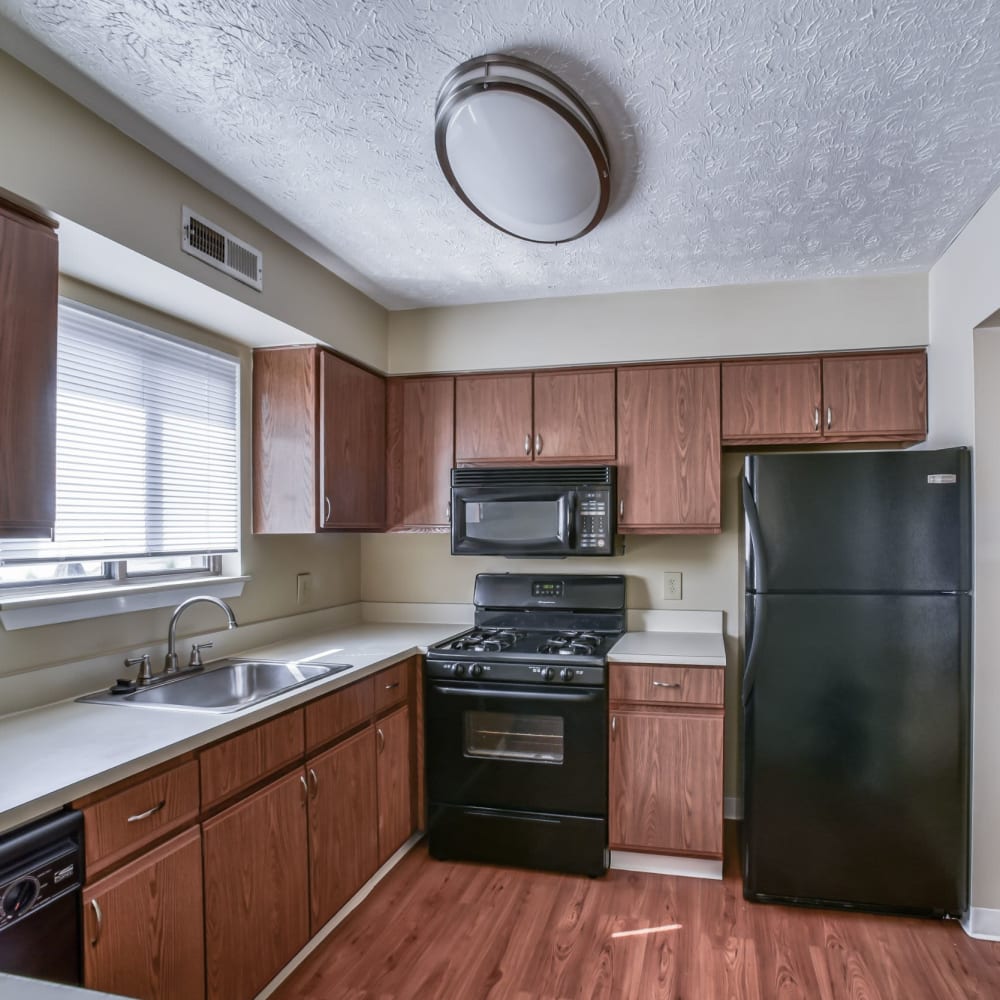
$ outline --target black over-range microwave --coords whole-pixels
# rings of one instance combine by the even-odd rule
[[[543,467],[457,468],[452,470],[452,498],[451,553],[456,555],[551,556],[614,556],[616,502],[615,497],[616,468],[612,466],[592,467]]]

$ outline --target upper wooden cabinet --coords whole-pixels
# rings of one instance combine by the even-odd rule
[[[792,441],[818,439],[821,435],[822,385],[822,364],[820,358],[786,358],[775,360],[726,361],[722,365],[722,437],[724,442],[771,440]]]
[[[55,515],[56,367],[58,272],[58,242],[52,226],[22,214],[0,201],[0,537],[15,538],[52,537]]]
[[[581,369],[506,374],[460,376],[456,380],[456,463],[500,462],[506,464],[537,462],[607,463],[615,460],[615,369]]]
[[[927,377],[926,352],[922,351],[832,357],[823,357],[823,434],[827,440],[862,440],[921,441],[927,436]]]
[[[718,533],[721,529],[720,371],[719,363],[629,367],[618,370],[618,448],[619,530],[624,533]]]
[[[450,476],[455,454],[455,379],[449,376],[423,378],[405,378],[389,379],[387,389],[387,517],[389,530],[426,529],[447,529],[450,522]]]
[[[261,349],[254,352],[253,383],[253,494],[254,532],[261,533],[311,533],[321,530],[382,530],[385,522],[385,379],[322,349],[310,347]]]
[[[839,441],[887,441],[905,443],[923,440],[926,436],[927,382],[925,351],[920,350],[885,353],[834,355],[818,357],[735,360],[722,363],[723,443],[728,444],[752,444]]]

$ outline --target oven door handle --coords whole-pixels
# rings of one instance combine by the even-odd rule
[[[434,684],[431,689],[436,693],[446,695],[461,695],[467,697],[488,698],[529,701],[568,702],[580,703],[598,701],[603,698],[603,690],[598,691],[564,690],[555,691],[545,690],[517,691],[503,690],[501,685],[497,685],[498,691],[490,687],[461,688]]]

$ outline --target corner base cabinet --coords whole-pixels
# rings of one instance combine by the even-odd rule
[[[611,849],[721,860],[723,851],[723,668],[626,664],[611,664],[610,670],[610,697],[609,836]]]

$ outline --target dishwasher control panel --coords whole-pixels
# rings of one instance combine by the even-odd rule
[[[8,873],[0,874],[0,920],[0,931],[51,901],[79,888],[82,881],[82,873],[79,869],[79,850],[72,846],[56,855],[40,860],[29,869],[23,869],[11,878]]]

